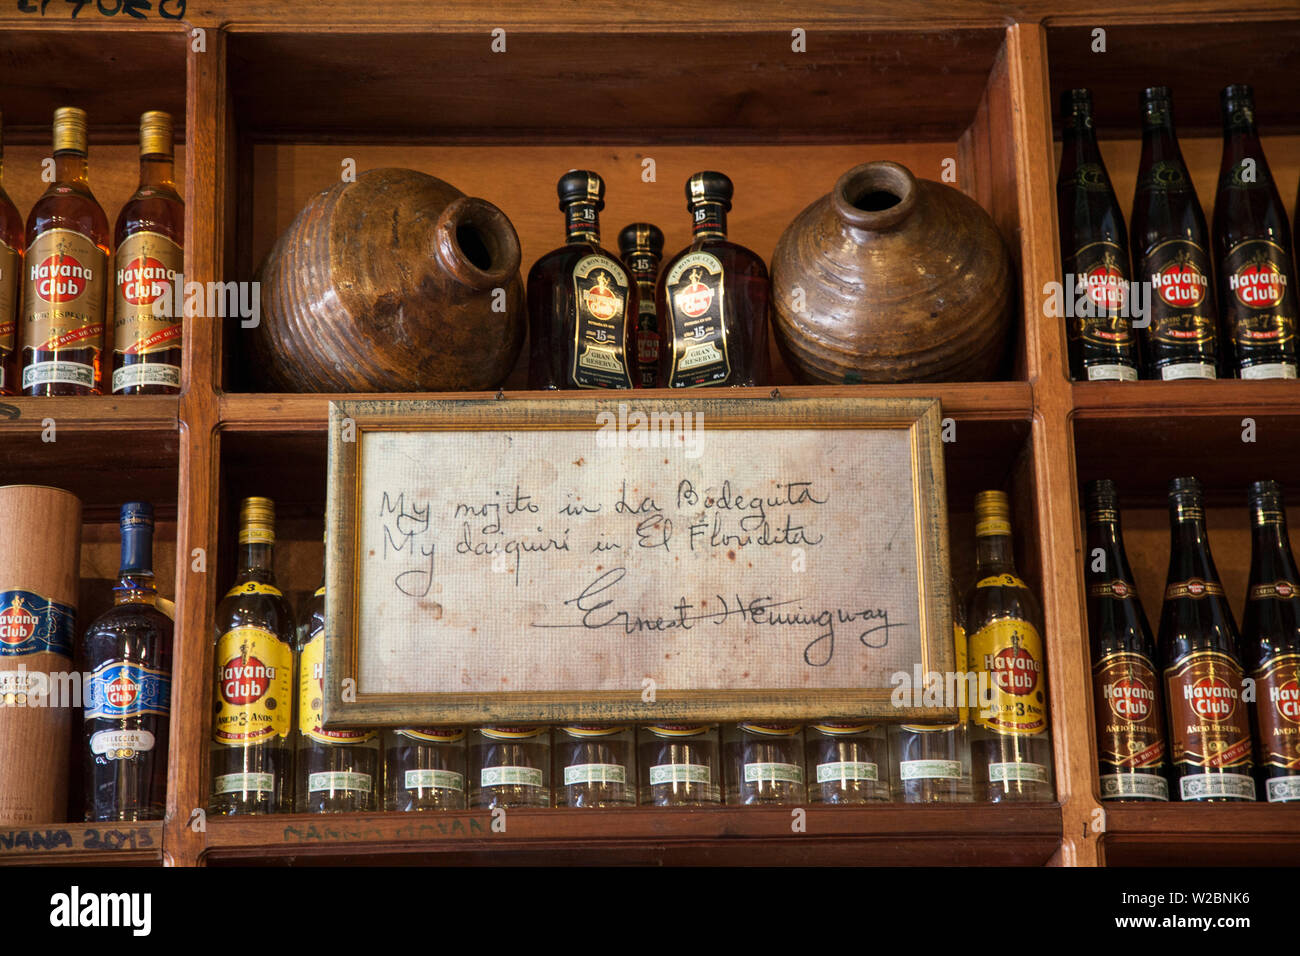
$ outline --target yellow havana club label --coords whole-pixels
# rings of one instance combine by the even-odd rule
[[[974,708],[975,721],[981,726],[1001,734],[1029,735],[1043,733],[1047,726],[1047,704],[1043,646],[1041,636],[1031,624],[1023,620],[1006,619],[993,622],[979,629],[968,640],[968,668],[978,674],[986,671],[992,700],[988,708]]]
[[[976,588],[999,587],[1012,587],[1016,588],[1027,589],[1027,585],[1015,575],[1004,573],[984,578],[977,582]]]
[[[179,245],[159,233],[144,231],[127,236],[115,253],[115,302],[113,343],[114,351],[124,356],[141,356],[178,348],[181,344],[181,316],[155,316],[155,305],[161,300],[165,302],[174,282],[183,272],[183,254]],[[114,391],[141,384],[166,384],[179,386],[179,366],[140,363],[119,369],[114,376]],[[147,372],[151,377],[149,381],[140,380]]]
[[[27,250],[24,261],[24,296],[22,346],[45,352],[92,349],[97,352],[103,349],[105,315],[106,255],[92,240],[78,232],[67,229],[52,229],[36,237]],[[23,388],[54,383],[95,387],[93,361],[42,360],[28,366],[23,373]]]
[[[0,241],[0,363],[3,363],[4,357],[14,350],[16,345],[18,280],[21,264],[19,251]],[[5,387],[3,364],[0,364],[0,387]]]
[[[232,587],[227,593],[226,597],[244,594],[259,594],[275,596],[282,596],[282,592],[273,585],[255,581],[249,581]]]
[[[213,727],[213,742],[229,746],[249,746],[288,736],[291,728],[293,654],[291,648],[271,632],[256,627],[237,627],[222,635],[216,645],[216,710]]]
[[[422,742],[434,744],[451,744],[464,740],[467,732],[462,728],[403,728],[395,731],[395,735]]]
[[[299,667],[298,728],[303,735],[317,742],[330,745],[349,745],[367,742],[375,738],[376,732],[327,729],[323,728],[324,634],[321,630],[304,645],[300,657]]]

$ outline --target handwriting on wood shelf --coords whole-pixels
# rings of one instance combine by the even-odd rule
[[[139,20],[146,20],[152,12],[159,18],[176,21],[185,18],[186,0],[157,0],[156,7],[152,0],[17,0],[18,12],[44,16],[58,16],[67,12],[70,19],[78,19],[84,11],[88,14],[98,13],[101,17],[110,18],[120,15]]]
[[[67,829],[35,829],[0,831],[0,850],[19,850],[38,851],[61,850],[130,850],[154,847],[155,841],[151,830],[145,827],[123,829],[88,828],[74,832]]]

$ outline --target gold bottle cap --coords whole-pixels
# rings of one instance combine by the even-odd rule
[[[162,111],[149,111],[142,114],[140,120],[140,151],[142,156],[149,155],[171,156],[173,152],[173,123],[170,114]]]
[[[1011,534],[1009,498],[1005,492],[994,490],[977,492],[975,503],[976,536],[1007,535]]]
[[[240,519],[239,544],[257,543],[274,544],[275,538],[274,532],[275,510],[273,500],[263,497],[248,497],[241,502]]]
[[[87,117],[85,111],[74,107],[64,107],[55,110],[53,124],[53,150],[56,153],[68,151],[87,154]]]

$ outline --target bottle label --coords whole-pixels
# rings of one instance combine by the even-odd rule
[[[1160,160],[1153,163],[1139,179],[1138,188],[1139,192],[1148,190],[1163,193],[1183,193],[1191,191],[1192,185],[1181,163]],[[1148,115],[1146,125],[1153,128],[1164,124],[1159,118],[1164,114],[1153,114]]]
[[[1265,781],[1266,800],[1271,803],[1279,803],[1300,801],[1300,775],[1269,778]]]
[[[1096,662],[1093,671],[1094,707],[1097,725],[1099,760],[1105,766],[1159,773],[1164,761],[1165,749],[1161,710],[1158,699],[1159,678],[1150,661],[1140,654],[1125,651],[1109,655]]]
[[[664,737],[692,737],[705,734],[709,729],[709,725],[681,724],[652,724],[643,728],[655,736]]]
[[[879,781],[878,767],[875,763],[851,761],[842,761],[818,764],[816,768],[816,778],[818,784],[835,783],[850,781]]]
[[[1260,766],[1280,769],[1300,779],[1300,653],[1287,653],[1275,657],[1255,672],[1256,711],[1258,738],[1257,760]]]
[[[139,754],[152,751],[156,743],[156,736],[145,729],[118,730],[97,731],[90,736],[88,743],[92,753],[109,760],[131,760]]]
[[[1199,245],[1184,239],[1175,239],[1156,244],[1147,250],[1141,261],[1139,278],[1149,279],[1152,287],[1150,321],[1148,336],[1152,363],[1164,380],[1195,376],[1214,378],[1214,364],[1216,319],[1210,295],[1211,268],[1208,255]]]
[[[1253,585],[1248,590],[1248,600],[1292,599],[1298,594],[1297,586],[1292,582],[1283,580]]]
[[[867,723],[824,721],[817,724],[812,725],[814,730],[829,736],[856,735],[870,732],[875,729],[876,725]]]
[[[446,790],[458,792],[464,792],[464,776],[458,772],[435,769],[416,769],[404,771],[404,787],[408,790]]]
[[[1247,801],[1254,801],[1256,792],[1253,778],[1249,774],[1231,773],[1211,773],[1209,774],[1192,774],[1179,778],[1180,799],[1187,802],[1210,799],[1231,799]]]
[[[298,726],[300,733],[312,740],[323,744],[344,746],[365,743],[376,738],[377,733],[373,731],[340,730],[323,728],[324,633],[322,629],[311,637],[302,648],[299,665],[298,708]]]
[[[960,761],[944,760],[899,761],[899,774],[900,780],[936,779],[957,780],[961,779],[961,765]]]
[[[601,737],[615,735],[626,731],[630,728],[626,725],[569,725],[562,728],[563,732],[573,737],[578,738]]]
[[[1295,292],[1290,287],[1290,257],[1281,246],[1267,240],[1253,239],[1236,244],[1225,256],[1221,273],[1223,281],[1224,322],[1236,351],[1236,361],[1243,378],[1265,377],[1264,367],[1275,367],[1268,371],[1267,377],[1294,377],[1296,368],[1295,338],[1296,316]]]
[[[777,762],[757,762],[743,764],[743,782],[748,783],[781,783],[802,784],[804,779],[804,772],[802,767],[796,764]]]
[[[1088,378],[1135,379],[1134,342],[1130,321],[1127,317],[1128,271],[1126,253],[1117,243],[1103,240],[1087,244],[1076,251],[1069,270],[1082,287],[1075,293],[1083,297],[1084,305],[1071,320],[1068,327],[1070,337],[1081,351],[1084,368],[1089,370]],[[1097,375],[1090,372],[1095,366]]]
[[[706,786],[712,784],[712,771],[708,765],[675,763],[650,766],[649,781],[652,786],[671,784],[697,784]]]
[[[604,255],[588,255],[578,261],[573,270],[576,315],[572,376],[576,386],[587,388],[632,388],[632,382],[628,370],[625,336],[628,303],[630,297],[628,276],[619,264]]]
[[[975,712],[975,720],[980,726],[999,734],[1024,735],[1040,734],[1046,731],[1047,722],[1043,644],[1040,635],[1032,625],[1023,620],[1003,619],[987,624],[970,636],[968,649],[969,667],[977,673],[987,672],[992,701]]]
[[[1096,597],[1108,597],[1118,599],[1128,599],[1135,593],[1132,585],[1121,579],[1117,579],[1110,581],[1095,581],[1088,584],[1088,595]]]
[[[725,278],[722,262],[715,256],[706,252],[691,252],[677,261],[665,277],[665,291],[668,308],[668,335],[670,339],[671,365],[668,387],[677,388],[705,386],[723,382],[730,374],[724,307]]]
[[[21,259],[18,251],[0,240],[0,363],[15,347],[18,309],[17,294]],[[0,364],[0,387],[5,385],[3,368]]]
[[[976,588],[1001,587],[1027,589],[1027,585],[1021,579],[1014,575],[1004,573],[983,578],[976,583]]]
[[[586,763],[566,766],[564,770],[564,786],[582,785],[627,784],[626,768],[621,765],[600,763]]]
[[[801,725],[795,724],[773,724],[739,723],[738,728],[749,733],[766,736],[793,737],[801,731]]]
[[[169,294],[175,281],[183,272],[183,254],[180,246],[167,237],[155,232],[140,231],[125,238],[115,253],[115,281],[114,350],[122,355],[143,355],[181,347],[181,316],[155,315],[155,303]]]
[[[1169,712],[1171,761],[1182,767],[1220,770],[1238,768],[1249,774],[1252,756],[1252,748],[1245,710],[1240,700],[1243,675],[1240,666],[1228,655],[1218,651],[1200,651],[1189,655],[1165,671],[1166,702]]]
[[[223,634],[217,642],[216,653],[217,666],[216,709],[213,726],[214,743],[229,746],[250,746],[289,736],[291,726],[292,680],[292,650],[273,633],[256,627],[237,627]]]
[[[213,790],[215,794],[235,793],[274,793],[274,775],[270,773],[236,773],[234,774],[218,775],[214,780]]]
[[[372,789],[372,777],[368,774],[353,772],[315,772],[308,775],[308,793],[346,791],[369,793]]]
[[[523,739],[536,737],[546,732],[547,728],[543,726],[510,726],[497,725],[480,727],[479,731],[482,735],[492,739]]]
[[[636,335],[638,364],[642,386],[648,388],[657,385],[660,347],[660,332],[653,285],[645,285],[640,288],[639,306]]]
[[[988,778],[990,783],[1013,783],[1018,782],[1047,783],[1049,777],[1047,768],[1040,764],[1024,762],[996,762],[988,764]]]
[[[273,585],[254,581],[249,581],[232,587],[226,594],[226,598],[238,595],[244,595],[259,594],[273,596],[283,596],[281,591]]]
[[[464,739],[466,735],[464,728],[448,728],[444,729],[430,728],[415,729],[411,728],[403,728],[395,731],[396,735],[421,742],[437,744],[450,744],[458,742]]]
[[[1182,582],[1174,582],[1167,585],[1165,595],[1166,600],[1181,598],[1201,599],[1211,595],[1223,596],[1225,593],[1222,587],[1218,582],[1194,578]]]
[[[51,600],[33,592],[15,589],[0,591],[0,657],[21,657],[39,653],[52,653],[71,658],[75,636],[75,608]]]
[[[122,719],[147,715],[165,716],[169,713],[170,693],[170,674],[131,662],[114,660],[101,663],[86,680],[84,699],[84,719]]]
[[[1123,773],[1119,774],[1103,774],[1100,778],[1101,799],[1147,799],[1167,802],[1169,798],[1168,782],[1164,777],[1154,773]]]
[[[536,768],[517,766],[482,767],[480,778],[481,787],[512,786],[543,787],[543,771]]]
[[[23,346],[44,352],[92,349],[96,354],[103,349],[107,255],[92,240],[80,233],[67,229],[51,229],[36,237],[27,250],[24,263],[25,280]],[[85,362],[43,361],[29,365],[23,372],[23,388],[54,383],[95,387],[94,358]]]

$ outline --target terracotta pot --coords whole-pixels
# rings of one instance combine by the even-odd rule
[[[312,198],[271,250],[261,269],[262,315],[251,356],[266,386],[291,391],[430,391],[490,389],[499,385],[513,368],[523,344],[526,330],[518,237],[507,217],[492,203],[466,196],[444,181],[412,170],[390,168],[367,171]],[[504,311],[493,311],[496,289],[504,289]]]
[[[952,187],[914,177],[905,167],[893,162],[872,162],[855,167],[841,177],[830,194],[811,204],[787,227],[777,244],[771,268],[775,335],[781,351],[796,378],[805,383],[885,383],[992,379],[996,375],[1005,349],[1012,316],[1013,269],[1004,241],[990,216],[974,201]]]

